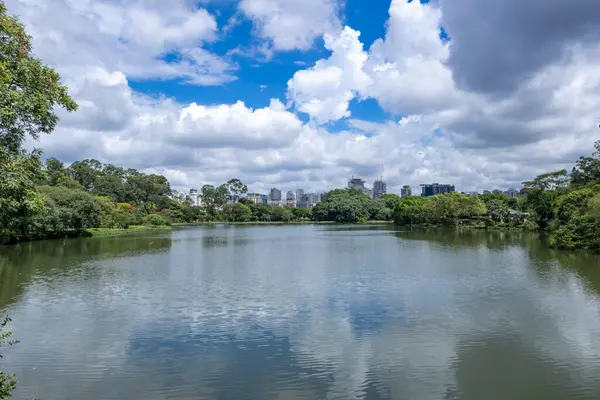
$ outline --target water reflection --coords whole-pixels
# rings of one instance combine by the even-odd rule
[[[0,246],[0,309],[20,295],[26,284],[33,279],[40,279],[63,273],[72,273],[69,269],[78,269],[79,273],[91,273],[87,268],[87,263],[96,260],[128,257],[126,256],[138,257],[145,254],[150,255],[167,251],[171,245],[171,237],[166,236],[134,237],[88,238],[44,241],[24,243],[10,246]]]
[[[294,351],[288,337],[280,336],[256,324],[249,324],[247,335],[239,336],[232,332],[199,332],[191,321],[168,321],[154,323],[133,333],[127,352],[129,368],[146,371],[151,375],[157,368],[164,369],[166,373],[149,383],[151,393],[162,393],[166,396],[176,390],[183,398],[224,398],[228,399],[247,398],[263,399],[284,396],[309,399],[324,398],[333,379],[330,366],[321,366],[308,355],[299,354]],[[203,379],[189,380],[184,377],[191,372]],[[230,384],[233,376],[236,380],[235,385]]]
[[[394,232],[396,236],[404,240],[409,240],[426,241],[450,248],[471,248],[475,246],[482,246],[489,249],[498,250],[504,250],[511,246],[523,246],[525,241],[535,238],[536,242],[540,242],[538,235],[525,232],[515,231],[493,231],[471,230],[443,229],[416,229],[405,229]]]
[[[191,228],[172,233],[159,248],[143,239],[133,249],[114,252],[90,249],[90,254],[62,251],[45,262],[45,256],[58,250],[38,248],[39,255],[10,256],[11,284],[10,309],[21,345],[7,351],[6,368],[19,374],[20,384],[16,398],[157,399],[237,398],[490,399],[600,398],[600,300],[593,284],[600,263],[597,256],[555,253],[528,235],[510,232],[396,232],[389,227],[298,226],[276,227],[242,227]],[[28,262],[32,273],[16,281],[17,262]]]

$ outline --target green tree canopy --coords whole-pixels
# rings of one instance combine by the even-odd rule
[[[32,54],[31,38],[27,34],[22,24],[14,17],[8,15],[5,4],[0,1],[0,145],[4,150],[14,154],[18,152],[27,134],[36,139],[43,133],[51,133],[58,122],[58,117],[55,113],[55,107],[61,107],[69,111],[77,110],[77,104],[68,94],[66,86],[61,84],[60,77],[53,69],[44,64]]]

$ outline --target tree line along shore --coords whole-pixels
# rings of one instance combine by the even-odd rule
[[[525,195],[514,198],[498,193],[471,195],[452,193],[428,197],[384,195],[377,201],[357,190],[336,189],[329,192],[312,208],[290,208],[255,203],[244,196],[249,189],[237,178],[218,186],[204,185],[201,191],[202,206],[193,205],[190,199],[173,197],[167,177],[88,160],[75,162],[67,167],[57,159],[51,158],[42,163],[39,153],[20,154],[10,166],[10,174],[17,182],[3,181],[10,185],[27,188],[27,196],[13,198],[15,212],[10,219],[5,208],[0,213],[5,223],[0,230],[0,238],[6,243],[36,239],[89,235],[100,236],[166,230],[173,226],[222,223],[248,224],[393,222],[401,226],[456,227],[466,229],[516,229],[548,232],[551,246],[564,249],[582,248],[600,251],[600,140],[591,157],[581,156],[570,173],[564,170],[543,174],[523,183]]]

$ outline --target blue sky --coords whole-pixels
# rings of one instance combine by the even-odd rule
[[[232,59],[236,66],[236,80],[217,86],[193,86],[182,84],[182,80],[163,80],[157,79],[129,80],[129,85],[135,90],[148,95],[164,94],[182,103],[194,102],[207,105],[233,103],[241,99],[250,107],[259,108],[267,106],[272,98],[277,98],[286,103],[287,82],[294,73],[311,65],[320,59],[328,57],[332,53],[324,48],[322,38],[317,38],[311,48],[307,51],[296,50],[276,52],[269,58],[244,55],[233,55]],[[219,56],[226,56],[232,50],[238,48],[248,51],[260,45],[261,41],[253,37],[253,26],[251,21],[239,15],[234,2],[226,2],[207,3],[206,8],[214,15],[220,26],[227,26],[232,18],[240,19],[227,33],[220,35],[219,39],[206,47]],[[340,19],[346,24],[361,32],[361,40],[367,49],[375,40],[384,36],[390,1],[347,0],[345,8],[340,14]],[[354,117],[371,121],[383,121],[389,118],[390,114],[385,112],[374,98],[362,101],[354,100],[350,109]],[[342,125],[332,124],[335,130]],[[301,119],[308,120],[305,114]]]

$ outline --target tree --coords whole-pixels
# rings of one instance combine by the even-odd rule
[[[548,173],[537,176],[534,180],[523,182],[527,194],[526,203],[526,207],[534,212],[537,219],[537,223],[541,229],[546,229],[554,216],[554,202],[556,198],[567,191],[569,182],[569,178],[566,169],[554,172]]]
[[[563,169],[558,171],[542,174],[536,177],[532,181],[528,181],[522,182],[528,194],[532,194],[530,193],[537,190],[549,191],[547,190],[564,190],[568,188],[569,180],[569,176],[566,170]]]
[[[46,160],[45,165],[45,169],[48,176],[48,184],[51,186],[55,186],[60,178],[63,178],[65,175],[65,168],[63,163],[57,159],[52,157]]]
[[[72,231],[76,233],[81,232],[89,228],[96,228],[100,226],[102,208],[99,202],[89,194],[82,191],[58,187],[42,186],[39,190],[44,199],[46,209],[42,216],[42,220],[45,226],[45,230],[59,233]]]
[[[226,186],[228,194],[228,198],[235,202],[240,199],[242,194],[247,194],[248,190],[247,186],[242,183],[239,179],[232,179],[226,183]]]
[[[307,208],[294,208],[293,210],[292,208],[292,213],[295,219],[300,220],[309,220],[312,218],[313,214],[312,215],[312,210]]]
[[[227,201],[227,188],[224,184],[216,188],[212,185],[204,185],[201,189],[201,194],[202,202],[207,211],[207,213],[215,218],[217,210],[223,208]]]
[[[250,220],[252,216],[251,209],[247,206],[243,204],[239,203],[231,204],[225,206],[222,212],[223,217],[226,221],[237,222],[245,222]]]
[[[587,157],[581,156],[577,162],[571,173],[571,183],[578,186],[582,186],[591,183],[600,181],[600,141],[596,141],[594,144],[595,151],[593,152],[592,157]]]
[[[155,227],[162,226],[169,226],[170,222],[158,214],[150,214],[144,218],[144,225]]]
[[[422,224],[426,222],[424,207],[425,197],[409,196],[407,197],[402,197],[393,213],[394,222],[399,225]]]
[[[482,200],[476,197],[453,192],[448,194],[442,194],[429,197],[402,197],[394,213],[394,219],[397,224],[405,225],[416,224],[431,224],[456,225],[460,219],[469,219],[483,215],[486,211],[486,207]],[[503,204],[500,200],[495,199],[491,201],[497,201]]]
[[[14,375],[10,374],[0,371],[0,400],[5,399],[11,398],[11,394],[16,387],[17,382]],[[11,320],[7,316],[0,323],[0,348],[4,345],[13,345],[19,342],[15,340],[9,340],[12,334],[10,331],[6,332],[3,332],[6,327]],[[0,360],[3,356],[0,353]]]
[[[487,210],[488,214],[492,217],[493,220],[497,221],[502,222],[508,218],[509,212],[508,204],[499,199],[492,199],[486,203]]]
[[[560,222],[566,223],[571,219],[584,213],[590,199],[594,196],[594,192],[588,188],[583,189],[574,190],[556,198],[553,209],[554,215],[558,218]]]
[[[43,201],[36,191],[35,183],[39,178],[41,170],[41,162],[39,158],[39,152],[28,154],[21,150],[16,153],[9,153],[0,148],[0,243],[28,234],[30,220],[44,209]]]
[[[65,175],[57,179],[55,187],[56,186],[60,186],[65,187],[71,189],[84,190],[83,186],[79,184],[80,183],[76,181],[70,177]]]
[[[51,133],[58,122],[58,116],[54,113],[56,105],[70,111],[77,110],[77,103],[68,95],[66,86],[61,84],[59,75],[51,68],[44,64],[32,54],[31,38],[27,34],[22,24],[15,18],[8,15],[5,4],[0,1],[0,145],[4,150],[14,154],[18,152],[27,134],[36,139],[43,133]]]
[[[377,206],[371,198],[360,191],[348,189],[335,189],[325,194],[322,201],[313,207],[313,219],[317,221],[332,221],[348,223],[354,223],[360,220],[366,220],[370,218],[372,214],[377,214]]]
[[[68,95],[66,87],[61,85],[59,75],[31,54],[31,40],[17,19],[8,15],[4,3],[0,1],[0,242],[10,237],[21,235],[28,231],[31,218],[43,210],[43,202],[36,192],[34,183],[42,180],[40,154],[37,150],[30,154],[20,149],[27,135],[37,139],[41,133],[51,133],[59,118],[53,113],[56,106],[72,111],[78,107]]]
[[[92,190],[97,180],[102,174],[102,164],[98,160],[92,159],[85,159],[87,160],[78,161],[73,163],[68,167],[67,172],[68,176],[78,182],[85,190],[90,191]]]
[[[380,201],[384,202],[385,205],[388,209],[393,211],[397,206],[401,200],[401,197],[395,194],[385,194],[380,197]]]

